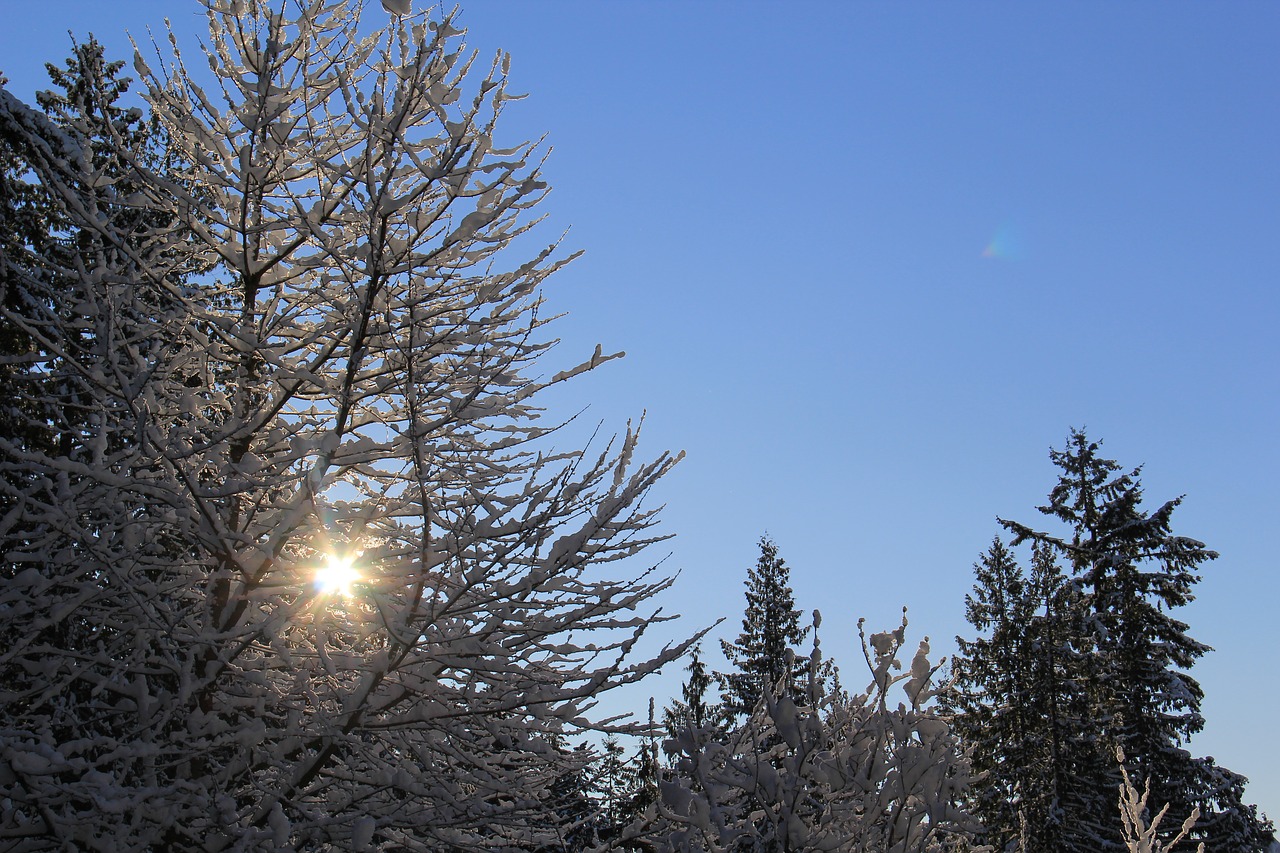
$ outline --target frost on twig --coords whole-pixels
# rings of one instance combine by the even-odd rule
[[[1145,781],[1141,795],[1134,785],[1124,765],[1125,757],[1122,749],[1117,748],[1116,755],[1122,774],[1122,782],[1119,798],[1119,804],[1122,821],[1123,835],[1129,853],[1169,853],[1190,833],[1201,814],[1197,806],[1183,823],[1178,834],[1166,842],[1160,842],[1158,835],[1158,829],[1168,810],[1167,804],[1152,818],[1149,827],[1146,822],[1150,789],[1150,780]],[[1204,853],[1204,842],[1199,842],[1196,853]]]
[[[979,828],[959,804],[971,780],[967,756],[944,719],[925,706],[936,667],[929,663],[927,644],[922,643],[908,672],[898,672],[906,625],[905,617],[898,629],[862,638],[872,679],[867,691],[857,697],[809,690],[818,700],[810,707],[801,706],[782,690],[768,690],[745,723],[720,738],[686,728],[665,744],[672,768],[664,773],[649,838],[655,849],[696,851],[791,850],[921,853],[945,850],[968,839]],[[901,683],[906,701],[890,702],[891,690]]]

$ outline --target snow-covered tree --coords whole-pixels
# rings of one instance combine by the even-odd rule
[[[592,768],[593,783],[592,789],[597,807],[595,826],[595,839],[597,844],[620,849],[635,849],[634,840],[628,838],[627,829],[643,816],[655,797],[652,792],[653,770],[649,738],[639,741],[631,755],[617,738],[610,737],[603,743],[600,754]]]
[[[29,254],[38,246],[42,248],[51,229],[48,199],[40,186],[29,179],[26,146],[23,138],[0,127],[0,300],[9,313],[29,313],[29,302],[22,284]],[[3,322],[0,326],[0,434],[21,447],[47,446],[49,439],[44,405],[32,409],[33,404],[20,398],[17,392],[23,384],[28,383],[34,346],[30,336],[16,324]],[[12,505],[9,490],[0,491],[0,517],[4,516]]]
[[[39,92],[36,100],[51,122],[38,126],[0,128],[0,156],[3,160],[3,238],[0,266],[6,310],[26,321],[5,323],[1,335],[4,359],[0,366],[0,379],[6,387],[2,434],[30,449],[45,449],[66,455],[84,430],[87,406],[71,383],[58,378],[28,327],[68,325],[61,357],[64,361],[84,349],[94,330],[70,326],[66,317],[55,317],[61,292],[72,286],[68,269],[97,265],[123,267],[128,263],[117,248],[103,244],[101,227],[82,228],[55,203],[52,191],[33,167],[45,147],[58,145],[55,133],[69,133],[82,143],[95,181],[79,185],[78,194],[95,199],[100,214],[112,216],[110,230],[127,245],[136,247],[155,218],[171,215],[110,204],[106,195],[127,195],[133,191],[124,155],[154,161],[161,156],[156,126],[143,122],[141,110],[120,105],[130,81],[120,75],[124,62],[106,62],[102,46],[92,39],[75,47],[65,66],[45,65],[55,88]],[[39,394],[28,390],[39,384]]]
[[[790,584],[789,569],[779,554],[777,545],[767,536],[762,536],[759,542],[760,554],[755,566],[749,569],[746,581],[746,603],[740,635],[734,642],[721,640],[722,653],[734,669],[718,675],[724,711],[731,717],[743,717],[751,714],[767,688],[772,689],[784,678],[794,699],[802,701],[806,671],[805,656],[797,650],[809,631],[801,623]]]
[[[0,613],[7,643],[0,655],[0,837],[31,849],[469,848],[530,849],[558,842],[551,790],[590,758],[559,746],[568,734],[615,728],[589,713],[599,692],[641,678],[684,652],[687,642],[637,658],[635,641],[659,616],[641,608],[670,581],[620,563],[659,539],[645,494],[677,459],[634,462],[638,428],[599,448],[557,448],[556,422],[542,423],[538,393],[615,357],[602,353],[546,377],[540,360],[550,346],[539,288],[569,260],[554,243],[536,250],[531,212],[546,193],[537,144],[500,145],[494,131],[508,100],[506,55],[477,70],[450,20],[405,15],[364,36],[358,2],[206,0],[209,28],[197,75],[177,46],[152,69],[139,51],[134,64],[167,148],[160,159],[137,149],[117,124],[102,122],[99,141],[0,92],[0,131],[46,189],[73,252],[30,252],[29,263],[7,267],[3,320],[25,338],[23,353],[4,352],[15,401],[42,411],[52,386],[62,393],[58,450],[0,435],[5,501]],[[8,300],[10,284],[44,299],[35,313]]]
[[[673,764],[663,774],[655,827],[648,834],[654,849],[677,851],[768,851],[861,851],[865,853],[916,853],[971,850],[970,839],[979,826],[960,805],[972,780],[967,757],[945,720],[926,705],[935,693],[927,639],[921,643],[906,672],[899,673],[906,619],[896,630],[863,637],[863,646],[872,679],[865,693],[852,697],[824,689],[818,653],[811,656],[802,702],[768,688],[744,723],[723,737],[710,739],[693,727],[683,728],[665,745]],[[890,701],[896,685],[905,701]]]
[[[1167,804],[1175,817],[1183,817],[1198,807],[1201,818],[1177,849],[1191,850],[1200,840],[1211,853],[1264,851],[1273,839],[1271,824],[1258,818],[1255,807],[1241,802],[1244,778],[1190,754],[1183,745],[1204,726],[1199,708],[1204,692],[1185,670],[1210,649],[1187,635],[1188,627],[1173,612],[1191,601],[1200,566],[1218,556],[1199,541],[1173,534],[1171,516],[1182,499],[1170,500],[1151,512],[1143,510],[1139,469],[1125,474],[1116,462],[1100,456],[1100,445],[1074,429],[1065,448],[1050,455],[1061,474],[1041,512],[1057,519],[1067,528],[1064,536],[1038,531],[1022,523],[1000,520],[1014,535],[1013,546],[1029,540],[1046,554],[1061,558],[1070,568],[1081,627],[1074,645],[1087,656],[1078,677],[1086,682],[1090,731],[1097,732],[1092,750],[1072,750],[1082,760],[1067,771],[1083,779],[1096,779],[1094,801],[1058,802],[1064,824],[1080,824],[1099,814],[1110,814],[1123,782],[1113,754],[1120,747],[1151,787],[1155,801]],[[1120,825],[1109,821],[1099,826],[1097,837],[1088,841],[1087,850],[1124,850]],[[1048,643],[1045,653],[1062,646]]]
[[[1045,764],[1027,741],[1032,739],[1035,710],[1027,706],[1031,691],[1030,656],[1025,645],[1028,624],[1026,580],[1012,553],[998,537],[974,568],[976,580],[972,594],[966,596],[966,618],[981,634],[972,641],[957,637],[957,653],[951,666],[952,682],[939,698],[954,717],[953,728],[971,745],[973,767],[977,772],[990,771],[995,764],[1017,756],[1003,774],[989,774],[974,789],[974,813],[983,820],[984,836],[998,849],[1004,849],[1003,839],[1019,837],[1020,824],[1025,824],[1029,806],[1024,775]],[[1036,849],[1022,840],[1026,853]],[[1035,791],[1051,794],[1052,788]]]

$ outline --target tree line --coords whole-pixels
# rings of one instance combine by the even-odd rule
[[[213,76],[196,76],[175,37],[168,55],[133,59],[146,108],[124,106],[132,82],[93,39],[78,45],[33,107],[0,87],[0,704],[0,836],[8,849],[918,851],[1192,850],[1265,851],[1273,828],[1242,800],[1244,778],[1182,748],[1200,726],[1201,689],[1186,671],[1206,650],[1175,617],[1213,553],[1170,528],[1176,500],[1147,512],[1136,471],[1125,473],[1080,431],[1052,458],[1062,473],[1043,511],[1063,529],[1054,534],[1010,521],[980,562],[966,612],[975,632],[946,672],[900,626],[861,633],[865,672],[849,690],[819,641],[820,616],[802,620],[778,546],[766,537],[748,577],[741,633],[720,645],[726,669],[709,670],[697,634],[641,656],[635,646],[662,616],[651,603],[673,580],[632,564],[664,538],[644,497],[679,457],[637,458],[640,426],[576,449],[557,446],[560,424],[544,422],[538,394],[615,358],[602,349],[551,374],[541,290],[574,255],[540,239],[535,206],[546,196],[539,145],[500,140],[509,59],[467,57],[449,17],[398,15],[369,35],[357,4],[313,0],[281,5],[204,0],[211,30],[197,57]],[[689,673],[680,698],[629,721],[594,717],[595,697],[681,661]],[[1129,772],[1172,817],[1163,826],[1135,791]],[[342,584],[320,582],[330,564],[350,573]]]
[[[935,726],[952,738],[929,758],[937,788],[894,793],[903,802],[950,798],[957,810],[920,819],[936,836],[895,846],[901,834],[864,843],[866,827],[846,827],[837,846],[824,847],[808,825],[830,819],[829,804],[842,793],[798,776],[789,782],[824,805],[804,815],[804,831],[783,830],[759,818],[777,792],[743,784],[733,795],[755,805],[742,831],[752,842],[727,849],[764,850],[863,849],[873,850],[980,849],[1026,853],[1153,850],[1268,851],[1275,842],[1273,824],[1244,799],[1245,777],[1187,750],[1192,736],[1203,728],[1202,689],[1188,671],[1210,648],[1195,640],[1176,612],[1190,602],[1203,565],[1218,556],[1198,540],[1173,533],[1172,518],[1181,498],[1145,509],[1139,469],[1126,471],[1081,430],[1072,430],[1065,446],[1049,454],[1059,473],[1046,504],[1038,508],[1058,529],[1043,530],[1014,520],[998,520],[1012,539],[996,537],[975,567],[975,587],[964,603],[973,636],[957,638],[958,652],[945,674],[937,678],[923,648],[902,675],[917,717],[903,717],[912,749],[922,746]],[[866,694],[851,697],[840,685],[839,669],[821,654],[816,635],[808,655],[801,648],[806,635],[777,545],[766,537],[746,583],[746,611],[738,639],[721,644],[728,671],[711,673],[695,649],[682,697],[666,710],[666,734],[683,752],[691,730],[719,747],[734,743],[782,698],[807,711],[814,727],[833,726],[841,710],[866,710]],[[757,743],[781,777],[800,768],[814,754],[775,732]],[[901,646],[901,632],[871,636],[867,660],[878,683],[882,649]],[[1152,822],[1140,847],[1137,819]],[[1018,546],[1030,546],[1026,565],[1017,556]],[[824,745],[841,742],[838,732],[829,730]],[[874,813],[879,819],[893,813],[894,804]],[[677,760],[677,773],[693,765]]]

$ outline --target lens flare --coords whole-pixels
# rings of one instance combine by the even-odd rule
[[[330,555],[323,566],[317,570],[314,582],[318,592],[323,595],[328,594],[344,596],[350,596],[353,591],[353,585],[361,580],[361,576],[354,566],[354,557]]]
[[[1000,226],[992,239],[983,250],[982,257],[990,259],[1018,260],[1022,254],[1022,247],[1016,230],[1009,224],[1005,223]]]

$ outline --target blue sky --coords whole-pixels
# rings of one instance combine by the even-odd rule
[[[552,147],[547,233],[569,229],[566,244],[588,252],[548,288],[563,343],[552,371],[601,344],[630,353],[556,398],[615,429],[646,410],[647,447],[685,449],[689,456],[654,496],[665,503],[671,567],[683,573],[664,605],[685,615],[683,631],[729,617],[717,637],[737,634],[743,579],[767,530],[789,563],[799,606],[824,610],[823,646],[843,663],[847,683],[861,685],[854,623],[887,628],[907,604],[914,638],[928,632],[942,654],[964,632],[963,597],[972,585],[971,565],[997,532],[996,515],[1033,523],[1056,475],[1046,453],[1082,425],[1123,465],[1142,465],[1150,504],[1185,494],[1174,528],[1220,551],[1183,615],[1195,637],[1217,649],[1192,671],[1205,689],[1207,728],[1190,747],[1251,778],[1248,798],[1280,818],[1280,740],[1268,733],[1280,698],[1276,530],[1280,247],[1280,5],[1259,3],[976,3],[470,2],[461,9],[469,43],[487,58],[499,46],[513,53],[513,89],[531,93],[507,114],[509,139],[546,135]],[[36,4],[7,4],[0,63],[20,98],[41,86],[40,63],[67,55],[66,29],[96,33],[114,55],[125,56],[124,27],[140,34],[167,12],[183,35],[201,26],[193,3],[65,1],[54,18]],[[631,708],[678,691],[677,672],[637,691]]]

